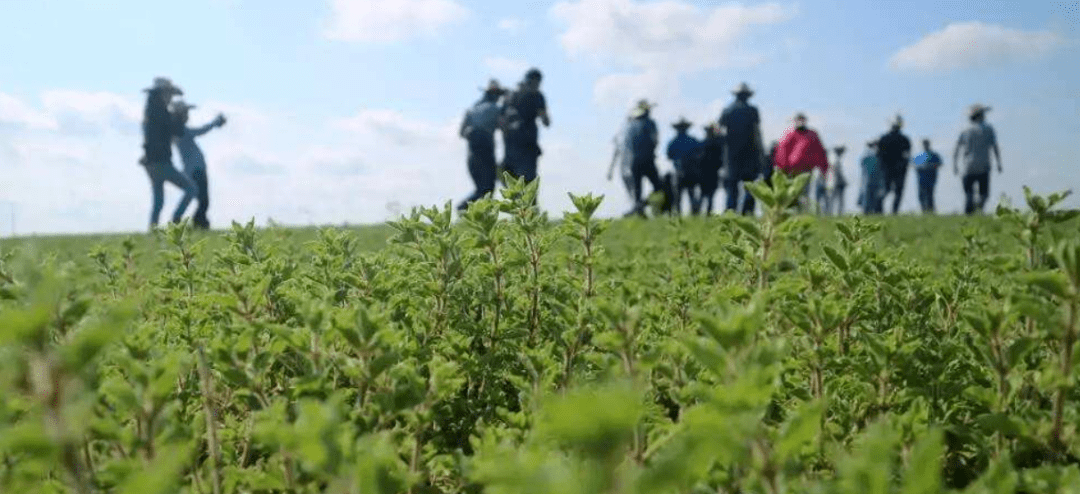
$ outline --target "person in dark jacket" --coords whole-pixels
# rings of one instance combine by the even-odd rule
[[[224,115],[220,114],[212,121],[202,126],[196,127],[188,127],[190,111],[196,107],[181,101],[175,101],[171,107],[171,111],[177,133],[175,140],[176,147],[179,152],[183,166],[183,173],[196,184],[198,191],[198,204],[195,212],[192,217],[192,224],[199,229],[208,230],[210,226],[207,215],[209,204],[209,194],[205,156],[195,141],[195,138],[203,136],[211,130],[223,126],[226,122]],[[177,207],[182,213],[194,197],[186,193]]]
[[[725,144],[718,124],[714,122],[705,127],[706,136],[698,152],[698,161],[701,173],[700,185],[701,191],[701,199],[704,204],[706,215],[712,214],[715,194],[718,188],[720,171],[724,164],[723,160]]]
[[[504,152],[503,169],[514,177],[530,181],[536,179],[538,159],[542,152],[538,142],[537,118],[546,127],[550,127],[550,120],[547,110],[545,97],[539,88],[542,80],[542,73],[534,68],[528,71],[517,89],[505,97],[500,119],[504,143]]]
[[[877,151],[881,168],[884,174],[885,182],[885,195],[893,194],[892,214],[896,215],[899,209],[905,184],[911,149],[911,141],[900,132],[904,121],[898,114],[891,126],[890,131],[878,139]]]
[[[749,104],[748,100],[754,93],[745,82],[738,87],[733,90],[735,101],[723,110],[719,123],[723,129],[726,154],[724,161],[726,174],[724,183],[727,194],[727,210],[736,210],[745,215],[753,215],[755,207],[754,197],[746,191],[743,183],[756,180],[762,170],[764,155],[760,125],[760,116],[757,108]],[[742,196],[742,203],[740,208],[740,196]]]
[[[494,134],[497,127],[500,110],[498,101],[506,91],[496,80],[491,80],[485,89],[481,99],[470,108],[463,119],[459,132],[460,136],[468,142],[467,164],[470,175],[477,189],[459,204],[458,210],[466,209],[468,205],[494,191],[496,178],[496,163]]]
[[[147,96],[143,125],[143,155],[139,162],[145,169],[151,182],[152,200],[150,223],[152,228],[158,224],[160,213],[163,206],[164,183],[169,182],[182,189],[185,195],[197,195],[198,189],[194,182],[174,167],[172,163],[172,143],[177,131],[168,107],[173,96],[182,95],[182,91],[166,78],[160,77],[155,79],[152,87],[145,89]],[[181,221],[185,204],[181,203],[174,212],[172,219],[173,223]]]
[[[642,178],[648,179],[654,191],[661,191],[665,189],[658,172],[655,161],[655,153],[658,142],[658,132],[656,124],[650,115],[653,105],[646,100],[640,100],[630,114],[631,119],[626,126],[625,149],[629,154],[629,159],[634,207],[628,215],[644,215],[647,204],[643,199]]]
[[[699,214],[701,205],[701,175],[697,155],[701,142],[688,134],[688,130],[693,124],[684,118],[680,118],[680,120],[672,124],[677,134],[669,143],[667,150],[667,158],[671,161],[676,174],[677,190],[673,205],[676,212],[680,212],[683,193],[685,192],[690,198],[691,210],[694,215]]]

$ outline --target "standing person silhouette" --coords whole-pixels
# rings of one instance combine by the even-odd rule
[[[631,112],[630,117],[623,130],[624,134],[618,141],[616,158],[628,171],[633,207],[625,216],[645,216],[646,202],[643,198],[642,179],[648,179],[654,191],[664,190],[665,194],[669,192],[662,184],[655,162],[655,153],[658,142],[658,129],[650,114],[653,105],[646,100],[640,100]],[[608,179],[612,179],[612,170],[609,170]],[[612,168],[616,165],[613,159]]]
[[[989,194],[989,179],[991,168],[991,150],[997,159],[997,169],[999,174],[1003,172],[1002,161],[994,129],[985,120],[985,115],[990,108],[977,103],[969,109],[970,126],[961,134],[954,152],[954,173],[960,174],[959,162],[962,156],[964,165],[962,182],[965,195],[965,213],[969,215],[982,211]]]
[[[900,132],[904,121],[898,114],[891,125],[890,131],[879,138],[877,150],[881,168],[884,173],[885,183],[885,195],[892,193],[893,197],[892,214],[897,214],[902,200],[911,149],[911,141]]]
[[[147,96],[142,127],[143,133],[143,149],[144,153],[139,162],[145,169],[151,182],[152,202],[150,220],[151,228],[157,226],[164,199],[164,182],[170,182],[182,189],[185,195],[193,196],[199,192],[193,181],[175,168],[172,162],[172,143],[176,130],[168,106],[173,96],[182,95],[182,91],[167,78],[157,77],[150,88],[145,89]],[[180,203],[174,213],[171,221],[175,223],[181,220],[186,204]]]
[[[775,157],[775,165],[777,170],[791,177],[813,172],[815,168],[822,174],[828,173],[828,155],[817,133],[808,127],[808,118],[802,113],[797,113],[793,119],[794,127],[788,131],[779,143]],[[800,212],[808,210],[809,192],[809,181],[799,201]]]
[[[200,127],[187,127],[190,110],[196,107],[181,101],[176,101],[171,105],[172,114],[177,134],[175,138],[175,144],[182,160],[184,174],[195,183],[198,189],[198,205],[192,219],[193,225],[197,228],[205,230],[209,229],[209,221],[207,215],[209,204],[208,182],[205,157],[195,141],[195,137],[200,137],[215,128],[223,126],[226,122],[224,115],[220,114],[212,121]],[[186,192],[177,208],[182,214],[194,196]]]
[[[694,215],[699,214],[702,202],[701,185],[701,171],[697,153],[702,144],[699,140],[689,135],[688,130],[693,124],[684,117],[671,125],[676,131],[676,135],[669,143],[666,151],[667,157],[671,161],[676,174],[677,191],[674,198],[673,207],[676,212],[681,211],[682,193],[686,192],[690,199],[691,211]]]
[[[943,161],[939,154],[931,149],[931,143],[929,139],[923,139],[922,144],[925,151],[912,159],[916,170],[918,181],[918,195],[922,212],[931,214],[935,213],[935,207],[934,192],[938,176],[938,169],[943,165]]]
[[[458,205],[457,209],[464,210],[473,202],[494,191],[496,178],[496,163],[494,134],[497,127],[500,110],[498,101],[506,91],[494,78],[484,90],[482,97],[466,113],[458,134],[468,142],[467,164],[469,173],[476,187],[475,191]]]
[[[753,215],[755,208],[755,198],[745,189],[744,182],[756,180],[763,170],[764,152],[760,127],[760,116],[757,108],[748,102],[754,92],[746,83],[742,83],[732,91],[736,100],[723,110],[719,122],[723,132],[725,144],[725,154],[724,163],[726,174],[724,182],[727,198],[727,210],[737,211],[744,215]]]
[[[550,119],[547,111],[546,100],[540,89],[542,74],[537,68],[531,68],[517,89],[505,97],[501,117],[501,126],[504,142],[504,152],[503,169],[514,177],[530,181],[537,179],[537,161],[542,152],[538,142],[537,118],[546,127],[550,127]]]

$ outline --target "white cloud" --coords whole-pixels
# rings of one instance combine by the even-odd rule
[[[641,70],[649,68],[687,72],[714,68],[758,64],[763,56],[756,50],[742,45],[755,29],[784,22],[794,14],[795,8],[773,3],[749,6],[740,4],[701,7],[683,0],[670,0],[643,2],[632,0],[581,0],[558,2],[551,10],[552,16],[567,25],[559,40],[570,56],[587,58],[600,62],[631,66]]]
[[[527,22],[522,19],[514,17],[500,19],[497,24],[497,28],[502,31],[512,34],[516,34],[522,30],[527,26]]]
[[[609,108],[624,108],[629,110],[632,104],[643,98],[655,102],[671,101],[678,96],[678,82],[676,76],[670,73],[652,70],[636,73],[617,73],[604,76],[598,79],[594,85],[594,101],[599,105]]]
[[[490,57],[486,57],[483,62],[490,72],[491,76],[497,78],[504,86],[520,79],[529,68],[529,64],[523,61],[505,57],[494,56]]]
[[[48,90],[40,95],[40,105],[36,106],[9,95],[0,94],[0,122],[6,122],[26,129],[77,132],[85,133],[105,129],[124,131],[135,130],[135,126],[141,119],[141,104],[138,100],[119,94],[101,91]]]
[[[52,117],[42,110],[35,109],[20,99],[7,94],[0,93],[0,123],[5,123],[14,125],[20,127],[24,127],[36,129],[54,129],[58,127],[58,123]]]
[[[890,66],[897,70],[936,71],[970,68],[1037,60],[1048,55],[1065,41],[1059,35],[1049,31],[1026,31],[975,21],[948,24],[943,30],[929,34],[913,44],[900,49],[890,60]]]
[[[330,0],[331,20],[324,34],[328,38],[341,41],[360,42],[394,42],[424,36],[430,36],[438,32],[442,27],[462,20],[469,15],[469,11],[459,3],[453,0]]]

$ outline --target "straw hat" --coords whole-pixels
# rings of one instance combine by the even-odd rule
[[[646,114],[653,108],[657,105],[653,104],[647,100],[643,99],[639,100],[631,112],[631,117],[636,118]]]
[[[807,116],[803,113],[799,112],[794,115],[793,120],[808,120]]]
[[[158,91],[165,91],[177,95],[183,95],[182,90],[174,84],[169,78],[163,77],[158,77],[154,79],[151,87],[144,89],[145,92]]]
[[[507,88],[505,88],[499,83],[497,79],[491,79],[486,87],[481,88],[482,91],[486,93],[503,94],[507,92]]]

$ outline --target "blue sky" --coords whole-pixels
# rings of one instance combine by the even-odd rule
[[[569,207],[566,192],[606,194],[604,214],[617,215],[630,205],[619,183],[605,181],[611,138],[634,100],[644,97],[660,103],[655,113],[667,140],[671,122],[682,114],[699,124],[717,116],[734,85],[744,80],[756,88],[767,140],[778,139],[795,111],[805,111],[827,145],[846,144],[851,150],[843,165],[850,183],[859,181],[855,161],[866,141],[887,130],[886,120],[901,111],[912,139],[930,137],[939,151],[950,156],[967,106],[978,101],[994,107],[989,119],[999,132],[1006,172],[992,177],[992,193],[1019,198],[1022,184],[1044,193],[1080,185],[1080,169],[1072,160],[1080,124],[1080,1],[819,1],[729,3],[694,1],[580,0],[509,2],[465,0],[190,0],[182,4],[120,0],[4,0],[0,23],[0,161],[0,234],[11,233],[10,204],[16,205],[17,233],[144,230],[150,201],[147,178],[137,164],[142,90],[154,76],[167,75],[184,88],[196,122],[226,112],[231,122],[200,140],[209,160],[212,196],[211,221],[220,226],[231,220],[304,224],[373,223],[411,207],[460,199],[472,189],[464,165],[464,144],[454,135],[461,115],[490,76],[513,84],[530,65],[540,67],[554,125],[541,135],[541,206],[556,214]],[[956,212],[962,204],[959,180],[947,172],[938,184],[939,209]],[[912,176],[902,206],[910,212],[918,206]],[[166,215],[179,196],[173,188],[166,197]],[[848,188],[848,208],[854,207],[855,187]]]

